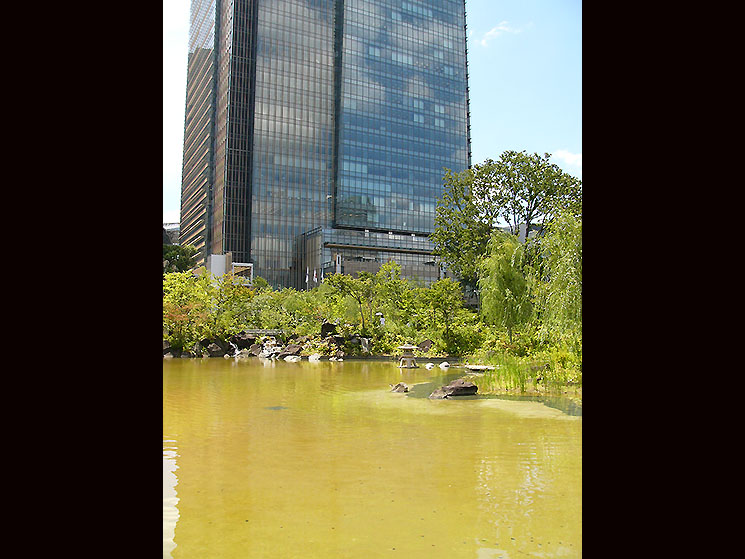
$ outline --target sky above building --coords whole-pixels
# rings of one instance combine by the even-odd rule
[[[551,154],[551,161],[573,176],[582,179],[582,0],[466,0],[470,99],[472,164],[480,163],[489,158],[496,160],[506,150]],[[179,222],[181,173],[183,146],[190,0],[163,0],[163,222]]]

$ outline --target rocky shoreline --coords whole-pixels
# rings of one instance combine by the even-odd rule
[[[330,324],[323,324],[321,336],[288,336],[260,334],[245,331],[231,337],[227,342],[217,339],[205,339],[198,343],[194,351],[183,352],[171,347],[168,341],[163,340],[163,359],[185,358],[266,359],[293,362],[304,360],[312,361],[381,360],[397,361],[401,355],[372,354],[370,339],[358,336],[340,336]],[[430,395],[430,399],[448,399],[454,396],[475,394],[479,389],[474,383],[480,375],[478,371],[492,367],[487,366],[467,365],[463,376],[438,389]],[[425,354],[432,348],[432,340],[425,340],[417,345],[420,354],[415,358],[428,369],[435,365],[461,367],[460,358],[453,356],[434,356]],[[530,395],[571,394],[581,402],[582,394],[581,387],[570,390],[548,390],[539,388],[531,382],[523,394]],[[519,388],[498,387],[483,393],[493,394],[513,394],[521,392]],[[395,391],[400,392],[408,391],[408,387],[401,383]],[[324,350],[318,351],[320,345]]]
[[[375,354],[371,352],[371,339],[359,336],[346,336],[338,335],[333,324],[323,324],[320,336],[302,336],[294,335],[288,336],[260,334],[253,332],[245,331],[233,336],[227,341],[216,339],[204,339],[197,343],[193,351],[182,351],[171,346],[167,340],[163,340],[163,359],[182,358],[231,358],[246,359],[255,357],[274,360],[297,361],[304,359],[315,361],[321,360],[340,361],[346,359],[394,360],[399,356]],[[452,356],[434,356],[430,357],[425,355],[416,358],[436,363],[457,359]],[[429,351],[434,343],[430,340],[424,340],[417,346],[421,354]]]

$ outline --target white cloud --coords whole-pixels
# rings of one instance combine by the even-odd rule
[[[164,208],[163,215],[163,223],[178,223],[180,220],[180,209],[172,210],[165,210]]]
[[[559,161],[558,165],[563,169],[563,171],[582,180],[582,153],[576,154],[564,149],[560,149],[552,153],[552,157],[558,159]]]
[[[561,149],[555,151],[552,155],[566,163],[567,165],[581,169],[582,165],[582,153],[576,154],[572,153],[567,150]]]
[[[501,21],[498,25],[487,31],[479,42],[483,46],[488,46],[488,42],[493,39],[505,33],[510,33],[515,34],[519,33],[524,29],[512,27],[507,21]]]

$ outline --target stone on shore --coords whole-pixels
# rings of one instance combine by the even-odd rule
[[[212,342],[207,345],[205,349],[210,357],[223,357],[226,353],[225,349],[216,343]]]
[[[257,336],[254,334],[250,334],[246,332],[241,332],[231,337],[231,341],[240,349],[247,349],[256,343]]]
[[[297,344],[289,344],[283,348],[281,352],[278,354],[277,359],[284,359],[289,356],[299,356],[304,346]]]
[[[325,338],[336,333],[337,329],[336,325],[332,323],[324,322],[321,327],[321,338]]]

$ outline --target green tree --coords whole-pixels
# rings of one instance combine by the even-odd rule
[[[450,278],[445,278],[435,282],[428,288],[420,288],[420,296],[425,306],[431,314],[430,330],[442,332],[441,337],[444,343],[444,349],[451,353],[457,353],[459,345],[456,333],[456,325],[460,325],[459,316],[463,311],[463,295],[461,285]]]
[[[163,249],[164,273],[177,272],[185,272],[195,267],[196,263],[196,255],[198,251],[196,248],[190,245],[172,245],[164,244]]]
[[[574,216],[569,212],[563,212],[548,225],[545,236],[540,239],[540,250],[543,257],[543,272],[545,280],[538,299],[542,313],[542,326],[544,334],[551,333],[554,338],[562,339],[576,345],[581,343],[582,321],[582,220]]]
[[[264,289],[257,292],[255,296],[250,302],[248,310],[248,323],[251,327],[265,329],[291,329],[293,322],[292,314],[285,309],[284,302],[288,292],[285,290]]]
[[[190,272],[175,272],[165,274],[163,282],[163,324],[164,338],[170,342],[172,346],[182,350],[193,350],[198,342],[205,339],[217,339],[226,341],[234,334],[246,327],[250,317],[249,303],[254,296],[254,291],[244,284],[242,279],[230,273],[220,276],[212,276],[202,266],[197,274]]]
[[[472,184],[474,203],[480,216],[493,225],[505,222],[513,235],[518,235],[519,224],[525,224],[527,232],[533,223],[542,227],[555,217],[559,211],[565,210],[579,216],[582,210],[582,182],[564,172],[556,165],[550,162],[550,154],[539,155],[507,150],[495,161],[488,159],[483,163],[475,166]]]
[[[367,335],[367,324],[369,324],[372,312],[372,303],[374,292],[374,276],[367,272],[359,272],[357,279],[347,274],[333,274],[327,277],[325,281],[329,286],[333,288],[341,295],[352,299],[357,303],[357,307],[361,321],[361,331],[363,335]],[[367,323],[365,319],[366,314],[368,318]]]
[[[410,282],[401,276],[401,267],[395,260],[382,265],[380,269],[373,278],[374,296],[374,305],[375,310],[382,313],[388,326],[397,325],[409,322],[414,311],[414,291]]]
[[[239,332],[247,326],[249,316],[248,303],[254,296],[254,291],[244,283],[244,278],[236,276],[232,273],[227,273],[220,276],[211,276],[207,289],[210,299],[210,312],[211,321],[209,337],[226,341],[233,335]]]
[[[473,193],[474,170],[467,169],[459,173],[446,169],[443,179],[444,187],[442,196],[437,202],[434,221],[435,229],[430,238],[434,245],[434,251],[463,282],[472,287],[476,286],[478,262],[483,257],[492,228],[492,220],[481,212]]]
[[[497,230],[488,243],[489,255],[482,261],[480,269],[479,287],[481,292],[481,313],[487,323],[507,328],[509,340],[513,342],[513,333],[516,327],[527,322],[531,318],[533,308],[528,280],[526,276],[525,249],[516,236]]]
[[[253,284],[252,286],[256,291],[265,290],[272,290],[271,285],[267,281],[267,280],[260,276],[256,276],[253,280]]]
[[[457,174],[446,168],[442,198],[436,203],[435,230],[431,236],[435,252],[466,285],[475,287],[478,277],[479,261],[486,256],[488,241],[493,230],[505,224],[513,235],[518,235],[520,224],[525,224],[527,232],[533,224],[542,228],[561,211],[567,211],[576,216],[582,216],[582,183],[550,162],[550,154],[539,155],[509,150],[502,153],[497,162],[489,159]]]
[[[163,285],[163,331],[164,337],[175,349],[192,351],[197,341],[209,336],[210,330],[211,301],[209,280],[204,277],[198,277],[190,272],[174,272],[164,274]]]

